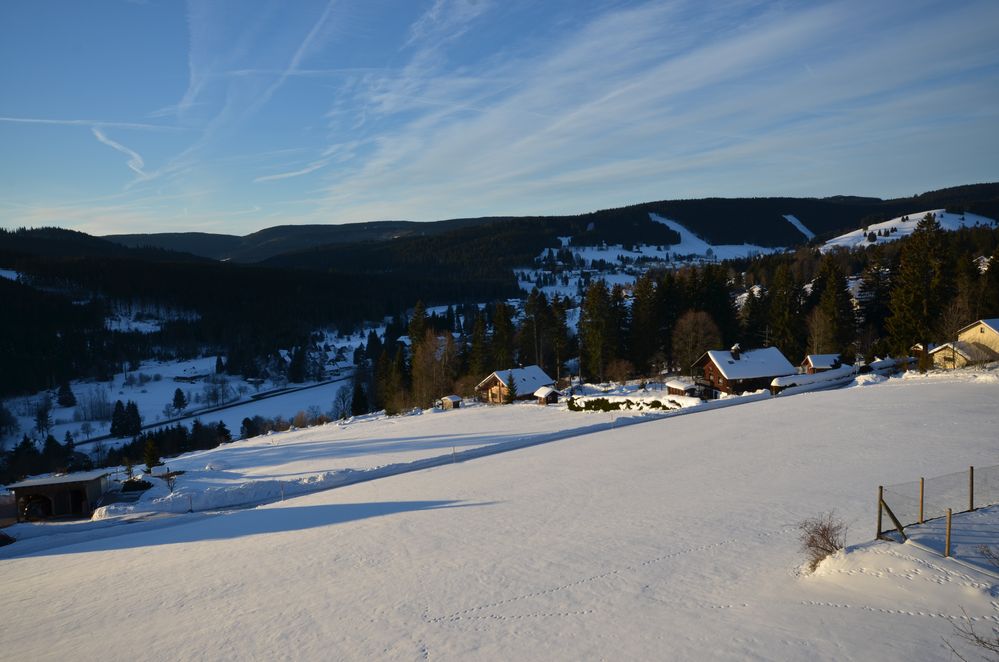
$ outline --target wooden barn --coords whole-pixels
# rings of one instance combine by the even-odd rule
[[[462,400],[460,396],[454,395],[448,395],[441,398],[439,402],[440,409],[446,410],[457,409],[461,407]]]
[[[763,389],[769,389],[772,380],[777,377],[795,374],[797,370],[776,347],[756,349],[743,352],[737,344],[729,350],[710,350],[704,354],[693,364],[692,369],[700,372],[702,376],[697,379],[697,383],[709,394],[716,396],[720,393],[736,394]]]
[[[842,364],[841,358],[839,354],[808,354],[805,358],[801,365],[805,374],[813,374],[839,368]]]
[[[544,405],[557,404],[560,395],[558,391],[549,386],[545,386],[536,390],[533,395],[537,400],[539,405]]]
[[[999,318],[978,320],[958,331],[958,341],[974,345],[986,354],[991,356],[990,360],[999,359]]]
[[[670,395],[697,397],[698,387],[696,384],[675,379],[666,382],[665,385],[667,392]]]
[[[480,400],[493,404],[504,404],[509,398],[511,377],[515,393],[514,400],[527,400],[535,398],[534,393],[543,386],[554,386],[554,379],[550,378],[537,364],[526,367],[495,371],[480,382],[475,389]]]
[[[943,369],[955,369],[996,360],[996,355],[986,347],[973,343],[958,340],[938,346],[929,353],[934,368]]]
[[[45,519],[51,517],[90,517],[101,496],[109,489],[108,474],[106,470],[74,473],[44,478],[35,478],[8,485],[7,489],[14,493],[18,522],[25,516],[31,519]]]

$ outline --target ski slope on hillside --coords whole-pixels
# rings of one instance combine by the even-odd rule
[[[999,624],[996,579],[907,544],[871,543],[876,486],[997,461],[993,430],[999,428],[999,382],[994,374],[963,373],[899,379],[842,390],[782,398],[598,433],[477,460],[379,480],[213,517],[166,518],[163,526],[2,561],[0,650],[12,659],[275,659],[531,660],[628,659],[905,660],[949,658],[944,637],[971,656],[952,635],[951,620],[966,612],[980,630]],[[801,576],[796,526],[800,520],[834,508],[851,526],[849,541],[861,547],[826,562],[815,575]],[[455,417],[440,416],[440,434],[461,434]],[[510,431],[521,425],[517,408],[505,408]],[[411,420],[400,419],[399,435]]]
[[[981,225],[992,227],[996,225],[996,220],[970,213],[957,214],[941,209],[934,209],[911,214],[868,226],[866,230],[862,228],[839,236],[826,242],[820,249],[824,253],[837,248],[850,249],[888,243],[911,235],[919,221],[928,214],[934,214],[943,229],[952,231],[960,228]],[[875,242],[869,242],[869,235],[872,231],[875,235]],[[884,231],[886,235],[878,236],[878,231]]]
[[[702,239],[677,222],[650,212],[651,220],[665,225],[680,235],[681,239],[680,243],[669,246],[668,250],[677,255],[693,255],[709,257],[720,260],[744,258],[749,256],[784,251],[784,248],[764,247],[750,244],[730,245],[714,245]]]
[[[796,217],[786,213],[783,217],[806,237],[807,240],[812,240],[816,235],[810,230]]]

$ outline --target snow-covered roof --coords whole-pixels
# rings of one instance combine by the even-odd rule
[[[532,393],[541,387],[554,384],[554,379],[550,378],[537,364],[526,367],[495,371],[478,384],[477,388],[484,386],[493,376],[506,387],[510,387],[507,381],[511,372],[518,393],[523,394]]]
[[[806,357],[804,362],[814,368],[825,369],[831,369],[837,367],[838,364],[841,363],[839,354],[809,354]]]
[[[696,388],[693,383],[685,382],[680,380],[672,379],[664,383],[666,387],[685,391]]]
[[[730,380],[739,380],[772,377],[794,374],[796,370],[776,346],[739,352],[739,359],[735,359],[731,351],[727,350],[710,350],[704,354],[717,366],[724,377]],[[697,363],[702,363],[700,358]]]
[[[992,330],[999,335],[999,318],[991,318],[989,319],[982,319],[966,326],[958,331],[958,335],[959,335],[972,328],[980,324],[984,325]]]
[[[462,398],[460,396],[454,395],[446,395],[448,396],[444,396],[440,399],[445,400],[447,400],[453,403],[457,402],[461,402]]]
[[[543,386],[535,391],[533,394],[536,397],[540,398],[544,398],[548,397],[551,393],[558,393],[555,389],[549,386]]]
[[[97,479],[108,474],[108,471],[103,469],[86,472],[78,472],[55,476],[33,478],[12,484],[6,486],[8,490],[51,485],[68,484],[82,482],[86,482]]]
[[[952,341],[939,346],[930,352],[931,355],[944,351],[952,351],[961,355],[966,361],[988,361],[994,358],[993,354],[986,348],[976,344],[963,341]]]

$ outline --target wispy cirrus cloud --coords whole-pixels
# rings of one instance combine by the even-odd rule
[[[471,81],[460,71],[432,66],[407,67],[399,78],[369,81],[362,104],[369,113],[406,118],[398,126],[380,133],[373,150],[350,171],[333,179],[328,188],[327,208],[346,218],[433,218],[481,214],[569,212],[679,195],[780,193],[799,190],[800,183],[848,182],[842,147],[860,135],[892,145],[885,158],[897,163],[915,150],[896,137],[903,126],[911,139],[926,142],[947,101],[952,104],[964,78],[996,70],[997,52],[987,19],[996,12],[984,2],[942,12],[896,5],[865,9],[865,33],[857,34],[857,2],[839,2],[788,8],[746,2],[737,16],[730,7],[713,11],[696,3],[677,2],[610,11],[555,41],[543,53],[498,60]],[[888,115],[900,101],[920,94],[927,98],[922,107],[909,104],[906,116]],[[997,87],[983,87],[973,96],[994,109]],[[979,116],[977,130],[985,133],[987,120]],[[961,34],[961,39],[939,39],[940,34]]]
[[[123,154],[128,157],[127,165],[129,169],[136,173],[141,181],[149,178],[149,176],[143,169],[145,165],[143,158],[138,153],[118,142],[111,139],[98,127],[92,127],[92,132],[96,139],[100,142]]]
[[[20,117],[0,116],[0,122],[23,124],[54,125],[59,126],[96,126],[112,128],[147,130],[152,131],[182,131],[187,130],[182,127],[167,125],[97,119],[76,119],[42,118]]]

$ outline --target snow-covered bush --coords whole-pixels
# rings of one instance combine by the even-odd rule
[[[800,533],[801,549],[806,553],[808,570],[813,572],[823,560],[829,556],[844,548],[847,529],[847,524],[836,517],[834,512],[830,511],[814,518],[810,518],[800,522],[798,526]]]

